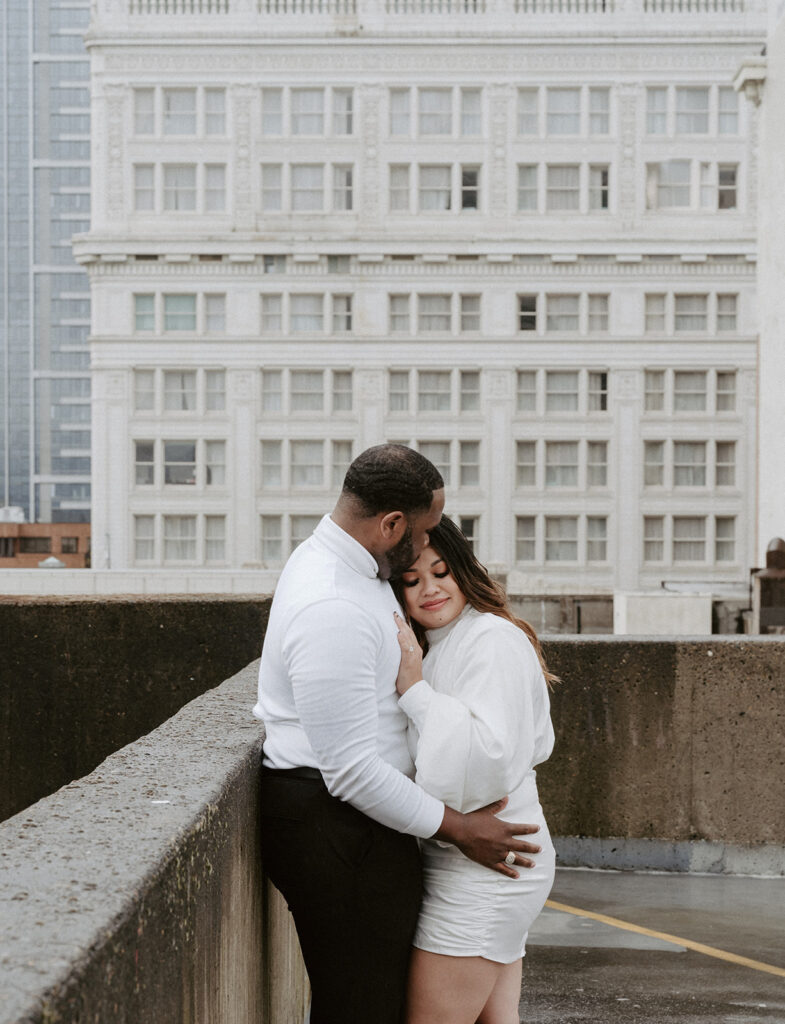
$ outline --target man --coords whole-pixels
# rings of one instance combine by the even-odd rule
[[[412,782],[413,766],[406,742],[406,717],[399,708],[395,684],[400,656],[393,613],[399,609],[387,580],[410,566],[428,542],[428,531],[440,521],[444,502],[443,480],[433,465],[420,454],[402,445],[381,445],[364,451],[349,467],[337,506],[288,560],[276,589],[263,649],[255,714],[266,722],[262,779],[262,852],[267,873],[286,898],[295,920],[312,989],[311,1024],[401,1024],[407,964],[421,896],[421,871],[416,837],[435,837],[456,844],[469,858],[517,878],[507,853],[536,853],[540,848],[513,837],[536,831],[536,827],[506,823],[495,817],[504,801],[465,815],[446,807]],[[517,865],[532,866],[525,857],[516,856]]]

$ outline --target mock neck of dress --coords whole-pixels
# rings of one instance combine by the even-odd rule
[[[449,622],[442,626],[431,630],[426,630],[426,636],[429,646],[432,647],[445,639],[460,622],[468,618],[482,614],[467,603],[459,614]]]
[[[364,577],[374,579],[378,577],[378,565],[375,559],[366,548],[344,530],[327,514],[322,519],[314,531],[313,536],[353,570]]]

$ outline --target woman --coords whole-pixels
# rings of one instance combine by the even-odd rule
[[[431,840],[423,841],[424,898],[414,942],[409,978],[407,1024],[518,1024],[522,960],[528,928],[544,905],[554,878],[554,852],[537,794],[534,766],[547,759],[554,745],[546,680],[550,680],[534,630],[511,613],[503,590],[491,580],[456,526],[446,516],[430,534],[430,545],[394,585],[412,626],[396,615],[402,656],[397,685],[400,706],[410,719],[409,740],[416,765],[416,782],[454,808],[466,813],[509,794],[504,819],[538,823],[541,853],[534,856],[535,867],[521,869],[517,879],[500,875],[466,858],[455,846]]]

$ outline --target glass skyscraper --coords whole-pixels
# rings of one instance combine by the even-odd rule
[[[90,310],[88,278],[72,257],[71,236],[89,229],[90,203],[90,157],[89,64],[83,39],[90,17],[90,0],[3,0],[0,10],[2,41],[2,71],[0,75],[0,325],[0,504],[22,506],[30,521],[78,522],[90,520],[90,388],[88,339]]]

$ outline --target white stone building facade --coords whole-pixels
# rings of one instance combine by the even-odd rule
[[[756,178],[757,112],[732,89],[736,68],[766,37],[766,4],[752,0],[460,0],[319,0],[95,0],[90,37],[93,92],[93,210],[91,231],[75,245],[91,279],[93,394],[93,565],[98,568],[277,568],[334,500],[350,457],[384,439],[416,445],[443,469],[449,510],[473,537],[478,554],[520,593],[604,593],[688,584],[744,586],[756,553]]]

